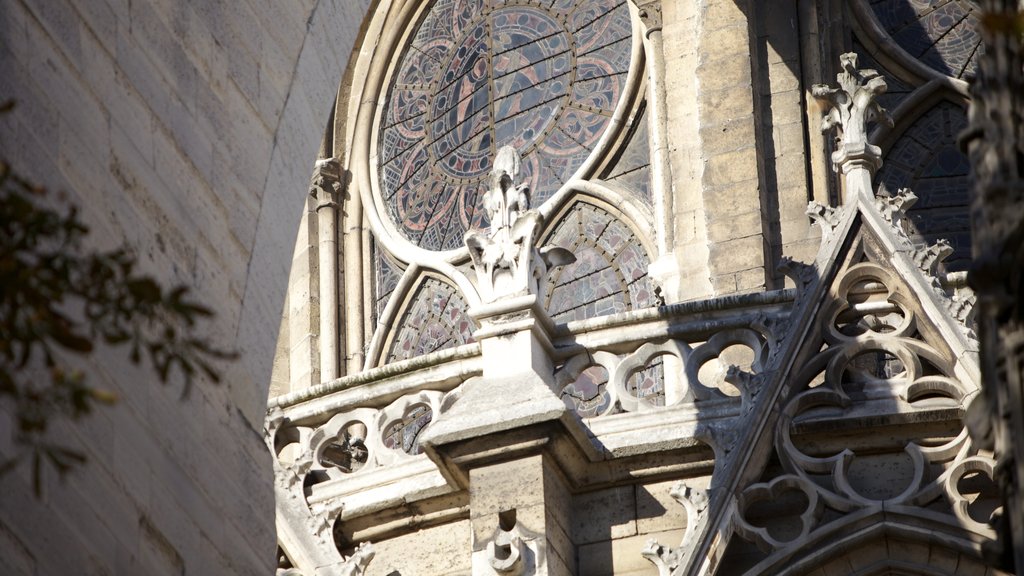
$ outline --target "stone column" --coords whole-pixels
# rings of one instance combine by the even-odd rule
[[[336,158],[317,160],[311,184],[310,193],[317,200],[316,207],[318,222],[319,298],[320,308],[319,321],[320,365],[320,381],[330,381],[339,377],[339,349],[340,337],[339,328],[338,281],[339,277],[338,264],[338,199],[343,187],[340,164]]]
[[[645,36],[646,69],[649,91],[647,120],[650,136],[651,180],[655,209],[655,220],[657,253],[650,267],[650,273],[662,287],[669,302],[676,302],[679,298],[679,266],[674,253],[675,243],[674,198],[667,132],[668,127],[664,53],[662,34],[661,0],[642,0],[636,2],[638,14],[643,25]]]

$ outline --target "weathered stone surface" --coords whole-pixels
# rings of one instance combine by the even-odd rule
[[[299,107],[320,120],[326,118],[366,4],[348,6],[345,12],[292,8],[287,18],[270,19],[248,6],[218,7],[213,3],[7,3],[0,12],[0,60],[5,77],[0,99],[15,98],[18,107],[8,116],[17,130],[3,132],[4,159],[28,179],[65,191],[80,205],[93,231],[90,242],[108,249],[124,242],[138,254],[142,269],[168,283],[184,282],[196,286],[200,300],[217,312],[216,342],[245,354],[237,365],[224,368],[225,385],[203,382],[183,401],[178,382],[162,390],[148,370],[134,368],[120,352],[100,350],[87,368],[92,382],[117,392],[121,404],[69,433],[91,458],[69,485],[46,485],[52,499],[39,501],[28,494],[24,475],[7,475],[0,480],[7,497],[0,514],[3,554],[17,573],[271,573],[274,548],[271,473],[260,433],[289,262],[305,180],[322,131],[295,124]],[[313,36],[330,33],[328,64],[311,76],[295,66]],[[284,100],[291,86],[321,84],[324,88],[314,98]],[[45,525],[24,520],[32,517],[49,519]],[[53,536],[63,543],[54,555]]]

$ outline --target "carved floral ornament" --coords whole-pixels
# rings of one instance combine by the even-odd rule
[[[893,118],[875,99],[887,90],[886,80],[876,71],[871,69],[857,69],[858,54],[851,52],[840,56],[842,72],[837,73],[838,89],[819,83],[812,87],[812,96],[829,104],[820,129],[825,134],[837,128],[837,149],[831,154],[834,168],[845,173],[853,166],[861,165],[876,171],[882,164],[880,148],[869,143],[867,127],[869,122],[878,121],[893,126]]]
[[[489,232],[470,230],[465,234],[465,242],[472,260],[477,281],[476,285],[482,302],[489,303],[506,297],[532,294],[544,300],[542,291],[548,270],[553,267],[570,264],[577,259],[566,249],[555,246],[535,248],[545,218],[539,211],[530,209],[530,196],[527,184],[513,184],[520,171],[520,158],[515,149],[507,145],[498,151],[491,174],[490,187],[484,196],[483,204],[490,221]]]

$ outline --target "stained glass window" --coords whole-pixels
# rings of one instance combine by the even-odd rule
[[[394,338],[387,357],[387,363],[411,358],[468,343],[473,341],[472,334],[475,326],[465,312],[467,306],[464,300],[452,286],[435,278],[429,277],[420,284],[412,296],[411,302],[398,323],[398,331]]]
[[[535,207],[552,195],[581,167],[605,131],[623,92],[632,52],[631,22],[626,0],[525,0],[511,4],[482,0],[435,0],[417,27],[396,68],[378,131],[378,160],[381,192],[390,218],[409,241],[427,249],[444,250],[460,247],[466,229],[486,227],[486,216],[480,205],[492,159],[500,146],[514,145],[523,158],[522,178],[529,183]]]
[[[922,242],[932,243],[939,238],[947,239],[955,251],[946,261],[947,270],[966,270],[970,257],[969,186],[969,162],[957,145],[957,136],[966,126],[966,116],[963,108],[944,100],[920,116],[908,127],[888,152],[877,178],[882,190],[891,194],[904,187],[910,188],[919,198],[908,214]]]
[[[375,323],[380,318],[401,277],[402,271],[383,251],[375,242],[373,246],[375,279],[374,286],[375,306],[373,311]]]
[[[626,145],[607,173],[603,178],[609,181],[616,182],[628,189],[647,206],[653,209],[653,201],[650,184],[650,163],[648,125],[643,114],[638,114],[634,121],[632,132]]]
[[[664,359],[660,356],[652,360],[645,368],[630,376],[626,385],[627,392],[656,406],[664,406],[665,402],[664,377]]]
[[[958,78],[965,78],[973,76],[978,55],[982,48],[979,30],[978,5],[970,0],[877,0],[872,3],[872,8],[883,27],[901,48],[930,67],[946,75]]]
[[[390,424],[383,434],[383,442],[386,447],[395,450],[401,450],[409,454],[420,454],[420,448],[418,441],[419,434],[432,421],[433,413],[430,407],[424,404],[418,404],[409,409],[403,419]]]
[[[567,407],[577,412],[583,418],[598,416],[607,410],[611,401],[611,397],[607,390],[609,376],[607,370],[601,366],[591,366],[583,371],[575,381],[562,388],[560,395]]]
[[[892,111],[914,90],[913,86],[901,79],[899,74],[895,73],[878,61],[862,43],[854,39],[853,43],[853,50],[858,54],[858,66],[862,69],[873,69],[882,74],[888,86],[885,92],[877,97],[878,102],[887,110]]]
[[[562,219],[546,243],[567,248],[577,256],[577,262],[554,270],[549,276],[546,308],[556,321],[565,322],[653,306],[655,302],[652,283],[647,274],[649,259],[645,250],[629,227],[606,211],[587,203],[577,202]]]

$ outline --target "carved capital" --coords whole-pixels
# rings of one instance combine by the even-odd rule
[[[882,166],[881,149],[868,142],[867,124],[877,120],[891,126],[893,122],[888,112],[877,103],[876,98],[887,90],[886,80],[876,71],[869,69],[857,70],[857,53],[847,53],[840,56],[842,71],[836,76],[840,87],[834,88],[823,84],[813,85],[812,90],[813,96],[827,105],[828,109],[823,118],[821,129],[823,133],[838,129],[836,140],[837,148],[832,155],[833,168],[845,174],[857,168],[863,168],[873,172]]]
[[[648,36],[655,32],[660,32],[662,29],[662,9],[661,0],[642,0],[636,2],[639,17],[644,26],[645,31]]]
[[[340,162],[337,158],[327,158],[316,161],[310,183],[309,194],[318,200],[317,208],[336,205],[340,194],[344,187],[343,172]]]

